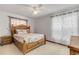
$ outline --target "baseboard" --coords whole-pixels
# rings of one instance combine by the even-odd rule
[[[67,47],[69,46],[63,44],[52,41],[48,40],[45,40],[52,43],[54,43],[59,44],[64,46],[68,46]]]

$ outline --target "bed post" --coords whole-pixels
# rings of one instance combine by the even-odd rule
[[[46,44],[46,35],[44,35],[44,44]]]
[[[23,42],[23,54],[25,55],[28,49],[27,45],[24,39]]]

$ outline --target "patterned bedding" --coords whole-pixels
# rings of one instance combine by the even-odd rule
[[[23,44],[24,39],[26,43],[36,42],[37,41],[45,37],[44,36],[43,34],[32,33],[26,34],[27,33],[23,33],[19,34],[14,34],[14,38],[20,42],[22,42]]]

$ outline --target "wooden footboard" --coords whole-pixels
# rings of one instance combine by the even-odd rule
[[[46,42],[46,38],[43,38],[38,41],[30,43],[27,44],[25,41],[23,43],[19,42],[15,39],[14,40],[15,45],[19,48],[20,52],[21,50],[23,54],[25,54],[30,51],[34,49],[39,46],[44,45]]]
[[[15,45],[17,46],[20,51],[23,51],[23,47],[25,43],[26,42],[22,43],[17,40],[15,39],[13,40]],[[27,43],[26,46],[27,50],[28,48],[27,47]]]
[[[30,51],[40,46],[45,44],[45,41],[42,39],[39,40],[39,41],[31,43],[28,43],[28,45],[25,43],[23,47],[23,52],[22,50],[23,54],[25,54]],[[28,48],[25,47],[28,46]]]

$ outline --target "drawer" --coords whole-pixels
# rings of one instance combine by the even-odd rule
[[[11,43],[12,41],[12,40],[11,36],[5,36],[1,37],[1,43],[2,45]]]

